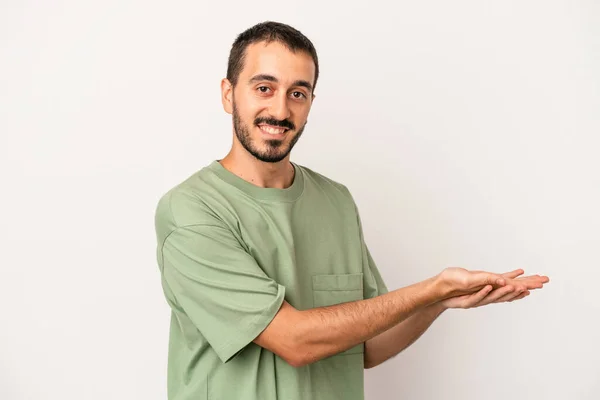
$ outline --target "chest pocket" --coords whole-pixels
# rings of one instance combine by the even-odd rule
[[[363,273],[355,273],[353,274],[341,274],[319,275],[313,275],[312,279],[313,297],[313,301],[314,307],[318,307],[329,306],[363,299]],[[335,356],[364,353],[364,344],[362,343],[336,355]]]

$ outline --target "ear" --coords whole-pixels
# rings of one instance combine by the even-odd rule
[[[222,104],[224,109],[226,113],[233,114],[233,86],[227,78],[223,78],[221,82],[221,96]]]

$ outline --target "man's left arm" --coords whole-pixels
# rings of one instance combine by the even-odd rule
[[[501,288],[492,291],[492,286],[486,286],[477,293],[446,299],[444,301],[433,304],[415,313],[395,326],[365,342],[364,359],[364,369],[372,368],[395,356],[412,344],[421,336],[444,311],[450,308],[471,308],[493,303],[508,302],[521,299],[529,295],[529,289],[521,292],[515,290],[516,286],[523,287],[523,283],[528,289],[541,288],[543,284],[549,281],[548,277],[539,275],[517,278],[525,272],[521,269],[501,274],[509,280],[514,279],[519,282],[510,283]],[[363,253],[365,299],[388,292],[387,287],[375,263],[365,242],[361,220],[357,205],[348,189],[344,186],[354,206]]]
[[[416,341],[446,309],[441,302],[429,306],[419,311],[392,328],[365,342],[364,364],[364,368],[367,369],[374,367],[395,356]]]
[[[524,298],[530,294],[530,290],[515,290],[516,285],[510,283],[503,287],[492,291],[491,285],[485,287],[476,293],[447,299],[441,302],[435,303],[416,313],[392,328],[365,342],[364,369],[372,368],[395,356],[415,342],[445,310],[452,308],[460,308],[464,309],[478,307],[494,303],[510,302]],[[526,288],[535,289],[540,288],[549,281],[549,277],[536,275],[516,279],[525,272],[521,269],[502,274],[508,280],[519,284],[525,284]]]

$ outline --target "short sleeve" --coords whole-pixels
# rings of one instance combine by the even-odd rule
[[[278,311],[284,300],[285,288],[266,275],[251,255],[246,252],[229,229],[221,225],[201,224],[176,228],[166,239],[162,248],[163,280],[169,287],[178,305],[206,339],[222,361],[227,362],[253,340],[267,327]]]
[[[363,285],[364,299],[372,298],[383,294],[388,293],[388,289],[376,264],[371,254],[365,241],[360,214],[356,205],[356,203],[354,203],[360,238],[361,248],[362,246],[363,266]]]
[[[378,268],[373,259],[367,246],[363,241],[364,250],[366,253],[367,262],[363,264],[364,266],[363,277],[364,275],[364,298],[366,299],[375,297],[383,294],[388,293],[388,289],[384,281]]]

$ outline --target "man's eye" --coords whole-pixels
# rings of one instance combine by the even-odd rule
[[[258,90],[262,93],[266,93],[270,90],[269,88],[265,86],[260,86],[262,87],[258,87]]]
[[[298,99],[303,97],[307,97],[304,94],[304,93],[296,91],[297,92],[293,92],[292,95],[293,97]]]

